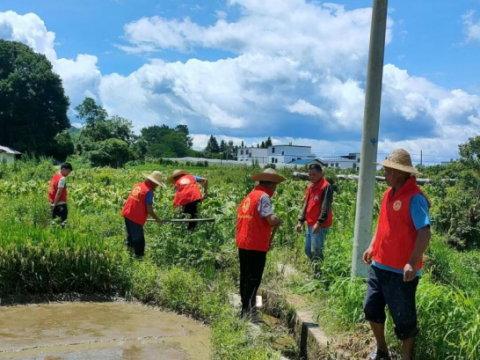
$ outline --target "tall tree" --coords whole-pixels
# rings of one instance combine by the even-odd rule
[[[11,147],[22,152],[51,155],[55,144],[54,138],[61,131],[70,127],[67,111],[69,106],[69,100],[65,94],[60,77],[52,71],[52,65],[44,55],[38,54],[25,44],[0,39],[0,144]]]
[[[205,149],[205,152],[210,153],[214,153],[216,154],[220,152],[220,148],[217,140],[212,134],[209,140]]]
[[[268,137],[265,144],[266,148],[267,148],[271,146],[273,146],[273,144],[271,138],[272,137]]]

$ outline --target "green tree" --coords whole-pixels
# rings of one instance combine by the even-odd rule
[[[59,160],[65,161],[68,156],[74,154],[74,145],[69,130],[64,130],[56,135],[54,139],[55,140],[55,144],[52,155]]]
[[[273,144],[271,138],[272,137],[268,137],[265,143],[265,147],[267,148],[271,146],[273,146]]]
[[[208,153],[218,154],[220,152],[220,148],[217,140],[212,134],[209,140],[205,149],[205,152]]]
[[[54,152],[55,137],[59,132],[70,127],[67,111],[69,106],[69,101],[64,91],[60,77],[52,71],[52,65],[44,55],[38,54],[26,45],[18,42],[0,40],[0,144],[11,147],[19,151],[33,153],[40,155],[50,155]]]
[[[132,152],[128,145],[125,141],[117,139],[112,138],[97,143],[95,149],[88,152],[87,157],[91,162],[93,166],[102,166],[121,167],[132,158]]]
[[[189,135],[189,131],[187,125],[180,125],[175,128],[171,128],[166,125],[160,126],[153,126],[141,129],[141,138],[147,142],[147,155],[153,157],[182,157],[187,156],[190,152],[191,147],[193,143],[192,139]]]

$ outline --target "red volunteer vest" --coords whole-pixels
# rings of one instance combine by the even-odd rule
[[[149,191],[154,189],[148,183],[142,182],[134,186],[123,208],[122,212],[122,216],[142,226],[144,226],[147,220],[148,216],[146,201],[146,196]]]
[[[410,201],[413,196],[420,193],[425,196],[416,183],[416,178],[412,177],[406,183],[400,190],[393,194],[393,189],[389,188],[384,194],[382,202],[377,233],[373,248],[373,259],[380,264],[400,270],[402,270],[407,263],[414,249],[418,232],[410,215]],[[416,270],[421,270],[423,263],[423,256],[419,262]]]
[[[237,223],[236,238],[237,248],[268,252],[270,245],[271,226],[265,218],[261,218],[259,213],[258,206],[260,199],[263,194],[268,194],[271,198],[274,194],[261,186],[257,186],[241,203],[238,209],[237,216]]]
[[[307,187],[305,199],[306,203],[308,200],[308,206],[306,210],[306,221],[309,226],[314,226],[317,222],[321,212],[323,201],[323,193],[326,187],[331,184],[324,178],[322,178],[319,183],[315,185],[312,183]],[[320,224],[321,227],[331,227],[333,218],[332,212],[332,208],[330,208],[327,219],[324,223]]]
[[[60,180],[64,176],[60,173],[56,173],[52,178],[49,185],[48,198],[49,202],[52,203],[55,201],[55,197],[57,193],[58,189],[58,184]],[[58,202],[62,202],[66,203],[67,201],[67,187],[65,184],[65,186]]]
[[[174,206],[182,206],[202,199],[202,195],[200,190],[194,177],[190,175],[184,175],[174,184],[177,189],[174,200]]]

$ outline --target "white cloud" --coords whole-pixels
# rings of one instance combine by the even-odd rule
[[[299,99],[297,102],[291,105],[286,106],[286,108],[289,112],[293,113],[297,113],[302,115],[313,116],[325,117],[326,116],[326,112],[320,108],[311,104],[303,99]]]
[[[227,0],[230,7],[224,12],[217,12],[217,21],[209,26],[200,25],[189,19],[143,18],[124,26],[126,43],[115,45],[128,53],[146,53],[157,56],[166,50],[195,54],[201,49],[230,50],[230,56],[214,60],[199,60],[193,55],[186,62],[167,62],[155,58],[126,76],[114,73],[102,76],[95,55],[80,54],[74,59],[58,59],[55,50],[55,34],[48,31],[43,21],[35,14],[18,15],[12,12],[0,13],[0,33],[3,38],[25,42],[48,57],[64,82],[65,88],[74,106],[86,95],[95,97],[112,115],[117,114],[132,120],[137,131],[146,126],[165,124],[174,126],[180,123],[188,125],[193,133],[196,148],[204,148],[211,133],[220,139],[258,143],[270,135],[275,143],[294,143],[313,146],[314,152],[321,154],[352,152],[359,151],[363,122],[364,94],[371,13],[370,9],[347,10],[340,5],[292,0],[281,1]],[[422,149],[426,153],[455,155],[458,145],[480,131],[480,98],[460,89],[447,89],[437,85],[425,78],[414,76],[392,64],[387,64],[384,69],[381,130],[379,146],[381,152],[387,152],[400,145],[415,153]],[[228,12],[235,6],[240,14],[235,21],[229,21]],[[389,19],[387,42],[391,41],[393,21]],[[472,14],[465,18],[466,24],[475,25]]]
[[[72,104],[77,104],[86,96],[96,96],[98,84],[101,79],[101,74],[96,64],[98,60],[96,56],[79,54],[76,59],[72,59],[58,58],[55,49],[55,33],[48,31],[44,22],[39,16],[33,13],[28,13],[24,15],[20,15],[12,11],[0,12],[0,38],[8,40],[21,42],[27,44],[36,52],[43,54],[51,61],[54,71],[61,76],[66,93],[70,97]]]
[[[464,15],[463,16],[464,29],[466,34],[466,42],[471,42],[480,41],[480,20],[475,21],[474,18],[475,11],[470,11]]]

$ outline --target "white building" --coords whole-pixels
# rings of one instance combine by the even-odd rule
[[[237,161],[241,162],[250,163],[257,161],[260,164],[267,164],[268,160],[268,149],[263,148],[249,147],[245,147],[243,148],[239,148],[237,152]]]
[[[349,155],[330,157],[324,157],[320,158],[322,162],[327,164],[327,166],[331,168],[346,169],[354,169],[358,171],[360,167],[360,153],[350,153]]]
[[[288,164],[293,162],[297,160],[306,159],[315,159],[315,155],[311,151],[311,146],[298,146],[290,144],[288,145],[276,145],[268,147],[268,162],[272,164],[282,163],[283,164]]]
[[[8,164],[13,163],[18,156],[22,154],[21,153],[17,151],[10,148],[4,146],[0,146],[0,162],[6,161],[7,163]]]

